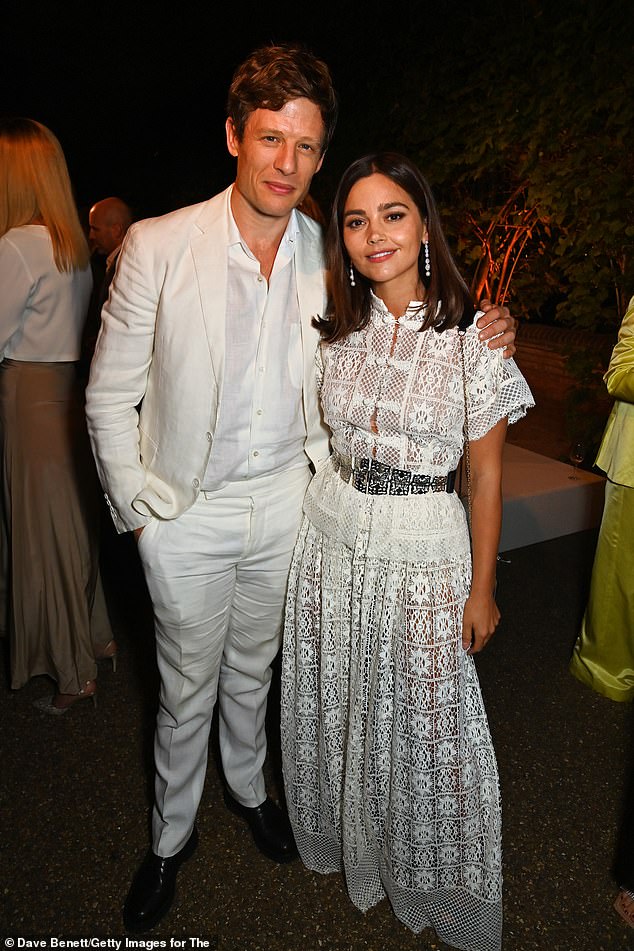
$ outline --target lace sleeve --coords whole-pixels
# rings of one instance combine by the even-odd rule
[[[485,342],[479,341],[475,327],[468,330],[463,339],[465,350],[465,366],[467,382],[467,396],[469,404],[469,440],[476,440],[482,437],[501,419],[506,417],[510,425],[525,415],[527,410],[535,405],[532,394],[525,379],[513,359],[504,359],[501,350],[490,350]]]

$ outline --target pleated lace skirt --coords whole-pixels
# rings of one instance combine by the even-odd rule
[[[464,951],[500,951],[502,926],[501,821],[497,765],[473,659],[461,648],[461,620],[470,582],[470,551],[464,511],[456,495],[434,494],[405,498],[364,496],[342,482],[327,463],[310,485],[290,576],[283,646],[282,741],[286,797],[300,855],[307,867],[323,874],[343,869],[350,898],[363,911],[387,896],[398,918],[416,933],[429,926],[445,941]]]

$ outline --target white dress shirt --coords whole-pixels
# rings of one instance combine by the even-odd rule
[[[230,482],[257,477],[308,465],[308,459],[304,450],[306,427],[302,407],[303,366],[300,319],[294,262],[297,221],[293,212],[281,241],[268,284],[261,272],[259,263],[242,238],[229,210],[227,262],[227,300],[225,322],[225,370],[213,447],[203,482],[204,490],[214,490]]]

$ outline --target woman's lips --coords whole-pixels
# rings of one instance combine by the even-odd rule
[[[377,252],[366,257],[370,262],[379,262],[384,260],[392,256],[395,252],[394,250],[390,250],[386,251]]]

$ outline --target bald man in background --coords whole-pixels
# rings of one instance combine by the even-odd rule
[[[93,205],[89,213],[89,243],[93,254],[105,257],[105,271],[101,280],[95,279],[87,314],[82,343],[82,355],[80,361],[80,375],[87,382],[92,357],[101,322],[101,310],[108,296],[110,286],[123,240],[133,220],[132,210],[123,199],[113,196],[100,200]]]
[[[115,197],[108,197],[94,204],[89,213],[89,242],[93,251],[106,256],[108,260],[114,258],[115,260],[126,233],[133,219],[131,209],[122,199]]]

